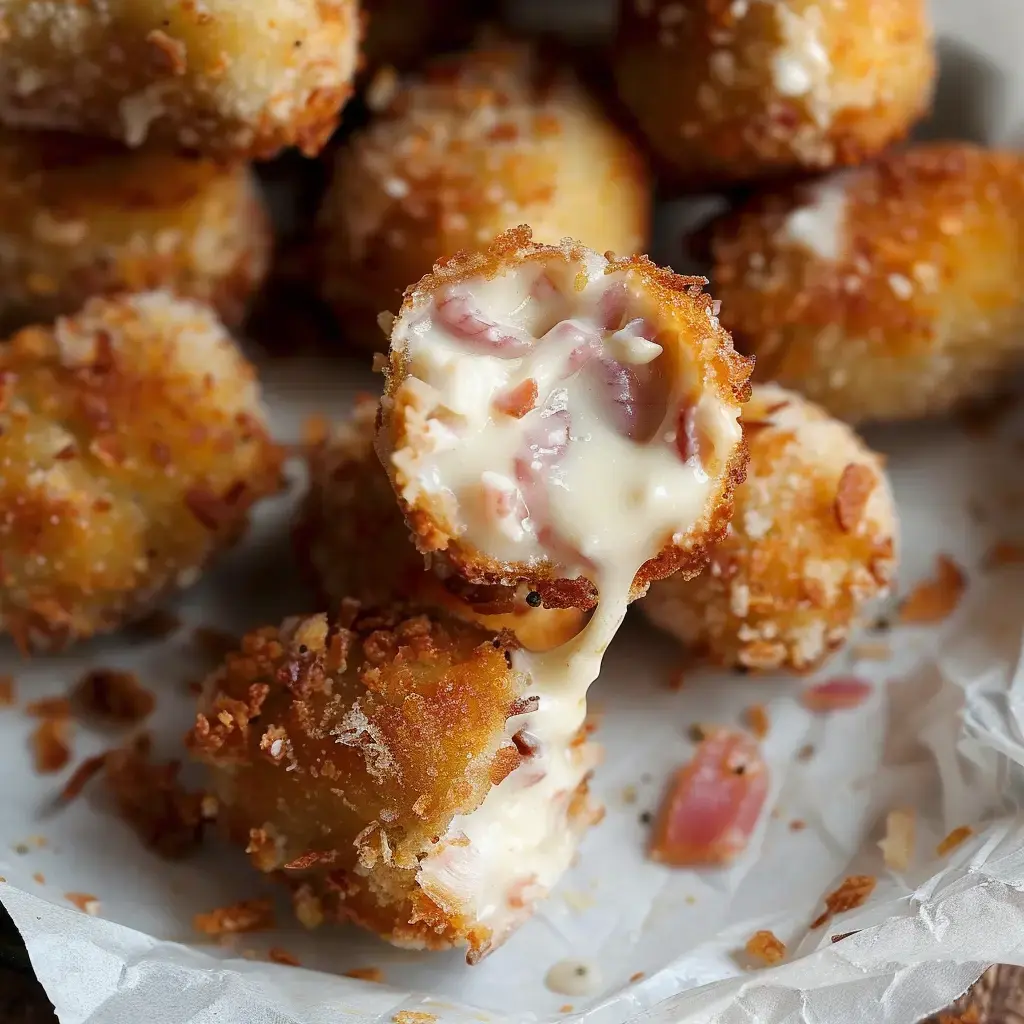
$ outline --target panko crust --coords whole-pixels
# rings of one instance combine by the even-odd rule
[[[874,453],[847,427],[801,397],[772,384],[756,385],[742,416],[751,456],[745,483],[735,491],[735,515],[726,536],[711,554],[709,566],[697,579],[671,578],[655,584],[641,605],[650,620],[719,665],[746,669],[810,671],[842,644],[865,603],[886,593],[896,571],[898,522],[896,509],[880,456]]]
[[[552,648],[572,638],[583,625],[584,615],[580,610],[532,608],[510,587],[468,586],[456,575],[444,580],[429,568],[413,544],[390,481],[372,445],[379,400],[362,395],[351,414],[308,454],[309,488],[295,520],[294,541],[299,561],[306,569],[325,606],[336,607],[348,596],[372,607],[403,600],[425,608],[440,609],[494,631],[512,630],[522,645],[533,650]]]
[[[504,230],[527,221],[538,239],[552,244],[569,235],[598,250],[627,254],[644,250],[650,233],[651,181],[644,161],[635,147],[587,94],[564,62],[546,58],[535,46],[486,36],[469,52],[434,60],[423,73],[402,83],[364,131],[339,150],[318,220],[321,291],[342,322],[346,338],[366,349],[387,349],[376,319],[383,310],[394,311],[406,286],[426,274],[438,258],[483,245]]]
[[[299,919],[309,927],[324,921],[352,921],[397,944],[425,948],[445,948],[457,944],[483,947],[489,936],[474,933],[472,923],[438,905],[417,883],[417,866],[445,834],[456,815],[473,812],[488,794],[505,745],[505,721],[516,712],[529,680],[509,667],[513,639],[443,615],[428,615],[398,606],[383,610],[365,610],[347,601],[337,619],[319,615],[255,631],[210,679],[188,744],[193,754],[209,766],[220,806],[220,819],[234,840],[246,846],[254,866],[291,886]]]
[[[33,0],[5,0],[0,6],[0,121],[13,127],[58,130],[113,138],[133,146],[148,142],[230,158],[267,159],[288,146],[297,146],[310,156],[320,151],[338,123],[341,109],[352,92],[360,32],[357,0],[247,0],[105,0],[104,4],[38,3]]]
[[[945,413],[966,400],[990,394],[1007,372],[1024,361],[1024,157],[1017,153],[992,152],[961,142],[917,146],[824,182],[761,195],[712,226],[715,289],[722,301],[722,323],[733,332],[738,348],[757,356],[756,378],[794,388],[846,421],[897,420]]]
[[[253,174],[242,164],[228,166],[151,150],[128,151],[116,144],[66,135],[0,131],[0,325],[10,330],[75,312],[91,296],[165,288],[213,306],[227,325],[240,324],[253,294],[265,278],[271,247],[270,221]]]
[[[935,73],[932,33],[925,0],[788,0],[784,4],[751,0],[621,0],[614,60],[620,95],[663,164],[662,175],[684,188],[710,187],[865,161],[900,139],[929,107]]]
[[[210,556],[242,534],[251,504],[280,487],[281,454],[267,434],[255,373],[214,315],[203,306],[158,292],[90,301],[77,316],[59,319],[53,327],[27,327],[0,346],[0,504],[7,512],[0,526],[0,624],[23,648],[57,645],[111,630],[143,612],[168,590],[193,583]]]
[[[713,392],[724,404],[739,407],[749,398],[751,362],[734,350],[729,334],[719,326],[712,298],[701,291],[707,280],[679,275],[657,266],[644,255],[609,260],[606,273],[629,272],[640,283],[660,324],[658,337],[661,344],[677,343],[676,360],[684,354],[700,369],[701,389]],[[598,590],[588,577],[559,578],[551,565],[498,563],[457,535],[442,499],[410,507],[399,497],[407,522],[420,550],[439,553],[470,583],[512,586],[524,582],[541,594],[546,608],[593,608]],[[705,566],[709,552],[724,533],[731,517],[734,488],[744,480],[747,452],[743,443],[712,467],[718,491],[685,537],[667,538],[658,555],[644,563],[635,575],[630,596],[634,600],[644,595],[652,581],[677,573],[691,578]],[[432,271],[406,291],[400,316],[429,302],[435,292],[478,276],[488,279],[526,262],[559,259],[569,262],[585,260],[588,248],[566,238],[558,246],[533,242],[531,228],[523,225],[503,233],[482,251],[462,252],[436,263]],[[392,460],[395,454],[418,445],[417,428],[422,426],[422,410],[394,401],[406,374],[402,353],[393,349],[385,366],[386,389],[378,420],[377,451],[400,497],[406,482]]]

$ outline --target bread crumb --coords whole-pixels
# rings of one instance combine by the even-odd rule
[[[285,949],[280,947],[271,947],[268,951],[267,955],[270,962],[278,964],[296,967],[300,967],[301,963],[298,958]]]
[[[986,569],[994,569],[1002,566],[1024,564],[1024,544],[1007,541],[1001,541],[995,543],[984,556],[983,564]]]
[[[34,881],[41,885],[46,883],[46,880],[44,874],[40,872],[35,872],[32,877]]]
[[[762,740],[768,734],[770,726],[770,720],[766,709],[764,705],[756,704],[746,708],[744,712],[744,718],[747,726],[755,737]]]
[[[796,832],[803,831],[806,827],[806,822],[801,819],[794,819],[789,822],[788,828],[792,832]]]
[[[98,915],[100,908],[100,902],[97,897],[87,893],[75,892],[68,892],[64,894],[64,898],[86,914],[92,916]]]
[[[69,700],[65,697],[44,697],[28,703],[24,706],[24,713],[29,716],[47,719],[52,718],[68,718],[71,714],[71,706]]]
[[[34,731],[31,739],[34,755],[36,771],[41,774],[49,774],[58,772],[66,766],[71,757],[70,740],[71,722],[66,718],[44,718]]]
[[[381,984],[384,983],[385,977],[383,972],[379,967],[357,967],[345,972],[343,976],[369,982]]]
[[[8,674],[2,674],[0,677],[0,708],[15,706],[16,701],[16,686],[14,677]]]
[[[878,475],[868,466],[861,463],[850,463],[844,469],[840,478],[834,504],[834,513],[837,524],[844,533],[851,533],[855,531],[862,519],[872,493],[878,483]]]
[[[818,928],[835,915],[843,913],[861,906],[869,897],[876,886],[877,881],[875,877],[864,875],[846,877],[839,887],[825,897],[826,910],[810,924],[812,929]]]
[[[92,778],[101,772],[106,762],[106,754],[100,754],[88,758],[77,767],[65,784],[60,793],[60,800],[65,803],[72,801],[79,795]]]
[[[939,844],[936,849],[937,856],[943,856],[951,852],[974,834],[973,828],[969,826],[959,826],[951,831]]]
[[[393,1024],[434,1024],[438,1019],[435,1014],[417,1011],[401,1010],[392,1017]]]
[[[142,686],[135,673],[109,668],[97,668],[89,671],[80,679],[72,692],[72,699],[88,713],[107,721],[124,725],[134,724],[146,718],[154,709],[156,702],[154,693]]]
[[[574,1008],[574,1004],[562,1004],[559,1008],[559,1012],[563,1013],[567,1013],[572,1012]]]
[[[636,983],[645,977],[645,971],[638,971],[630,976],[629,981],[630,984]]]
[[[751,956],[768,964],[779,963],[786,955],[786,945],[769,930],[760,930],[748,939],[745,948],[746,952]]]
[[[806,762],[812,759],[817,751],[813,744],[805,744],[796,752],[796,759],[802,762]]]
[[[944,555],[938,555],[935,578],[920,582],[902,603],[899,612],[900,623],[911,625],[922,625],[933,624],[943,621],[955,610],[966,588],[967,583],[965,575],[952,559]]]
[[[915,837],[915,815],[912,809],[899,809],[888,812],[886,819],[886,835],[878,844],[882,852],[885,866],[895,871],[907,871],[913,856]]]
[[[275,928],[275,918],[271,901],[266,899],[252,899],[217,908],[207,913],[197,913],[193,919],[193,929],[208,936],[248,933]]]

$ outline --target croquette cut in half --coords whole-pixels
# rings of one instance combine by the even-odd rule
[[[342,106],[350,95],[357,62],[360,31],[357,0],[104,0],[100,3],[1,0],[0,11],[0,122],[11,127],[65,131],[115,139],[134,147],[147,142],[233,158],[269,158],[285,147],[298,146],[310,156],[320,150],[337,124]]]
[[[649,232],[651,185],[645,164],[632,142],[585,92],[567,65],[548,59],[535,47],[486,35],[468,52],[433,60],[422,74],[400,83],[364,130],[339,150],[318,220],[321,290],[352,344],[368,349],[387,349],[387,340],[378,327],[378,314],[398,309],[404,289],[430,271],[434,261],[465,249],[479,249],[505,229],[529,222],[538,241],[556,243],[568,235],[597,250],[627,255],[645,250]]]
[[[719,665],[755,670],[812,670],[841,645],[868,602],[886,594],[895,574],[898,533],[897,511],[881,460],[846,426],[798,395],[771,384],[755,386],[742,418],[750,454],[746,482],[736,489],[734,516],[724,540],[713,550],[708,568],[697,579],[671,578],[654,584],[640,606],[651,621]]]
[[[680,277],[640,256],[613,261],[567,239],[557,246],[534,243],[526,226],[505,233],[483,252],[458,254],[410,288],[393,327],[377,446],[420,551],[444,559],[471,584],[524,585],[540,593],[546,606],[587,608],[594,604],[604,566],[622,571],[634,552],[640,558],[625,580],[608,584],[636,598],[652,581],[677,572],[696,575],[730,520],[733,486],[742,479],[746,455],[737,418],[748,393],[749,362],[736,354],[699,279]]]
[[[585,614],[577,609],[549,609],[531,606],[530,592],[524,588],[472,586],[450,573],[445,580],[425,566],[425,560],[412,543],[390,482],[374,450],[373,440],[378,401],[367,396],[359,399],[350,417],[336,425],[308,454],[310,485],[298,515],[294,532],[298,558],[311,571],[312,579],[326,606],[336,607],[349,595],[369,606],[379,606],[400,599],[428,608],[439,608],[495,631],[512,630],[523,647],[534,650],[550,649],[572,638],[582,626]]]
[[[0,130],[0,325],[9,330],[76,312],[93,295],[164,289],[213,305],[227,325],[239,324],[266,271],[271,243],[270,222],[254,177],[243,164],[228,165],[151,150],[130,151],[115,143],[53,133],[10,132]]]
[[[76,316],[59,319],[52,327],[27,327],[0,345],[0,540],[0,626],[24,648],[51,647],[112,630],[146,611],[166,592],[193,583],[211,556],[242,534],[251,504],[280,487],[280,453],[268,436],[255,372],[209,308],[155,291],[128,297],[91,300]]]
[[[837,417],[852,422],[900,420],[945,414],[966,401],[985,398],[1024,360],[1024,155],[987,151],[966,143],[927,144],[889,155],[873,166],[847,171],[815,183],[760,195],[712,226],[714,290],[722,302],[722,324],[732,332],[738,348],[756,357],[755,377],[798,390]]]
[[[477,963],[523,922],[571,862],[581,833],[600,815],[588,800],[587,779],[598,753],[581,732],[566,749],[536,743],[531,731],[534,718],[545,715],[528,676],[512,667],[513,638],[440,613],[417,613],[409,609],[365,610],[348,601],[336,621],[320,615],[253,632],[209,680],[189,745],[193,754],[208,765],[222,823],[261,872],[272,873],[291,888],[297,917],[308,927],[349,920],[402,947],[435,949],[464,946],[470,963]]]
[[[661,175],[681,186],[719,188],[725,183],[744,182],[863,162],[901,138],[927,109],[932,95],[935,60],[926,0],[621,0],[613,58],[620,95],[661,163]]]

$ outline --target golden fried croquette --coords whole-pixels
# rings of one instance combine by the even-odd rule
[[[738,420],[750,369],[718,322],[711,298],[701,292],[702,279],[680,277],[640,256],[612,261],[567,239],[557,246],[536,244],[526,226],[506,232],[484,251],[453,256],[409,289],[394,325],[377,446],[420,551],[442,557],[471,583],[513,586],[523,582],[541,594],[547,607],[587,607],[594,605],[600,576],[613,564],[624,566],[637,557],[627,581],[608,581],[614,589],[640,597],[651,581],[678,571],[693,575],[705,564],[707,547],[720,537],[730,517],[733,486],[742,479],[745,457]]]
[[[292,888],[297,917],[309,928],[326,921],[352,921],[401,946],[436,949],[468,945],[471,964],[495,947],[524,920],[572,860],[579,835],[596,816],[587,798],[587,779],[596,751],[580,737],[563,758],[535,744],[529,726],[542,713],[527,675],[512,666],[511,638],[447,616],[394,610],[364,611],[349,601],[336,622],[320,615],[253,632],[210,680],[188,745],[209,766],[221,821],[261,872],[273,872]]]
[[[665,175],[684,187],[705,187],[861,162],[902,137],[929,106],[936,62],[925,0],[784,0],[622,0],[615,51],[616,75],[621,96],[663,164]]]
[[[874,166],[845,172],[821,182],[760,196],[712,227],[715,294],[722,300],[722,324],[733,332],[738,348],[757,356],[756,377],[794,388],[846,421],[897,420],[944,413],[960,402],[986,395],[1011,368],[1024,362],[1024,155],[988,152],[960,142],[921,146],[888,156]]]
[[[357,0],[104,0],[100,3],[0,0],[0,122],[13,127],[69,131],[116,139],[135,147],[148,141],[222,156],[268,158],[284,147],[298,145],[308,154],[317,153],[330,135],[349,94],[357,60],[359,28]]]
[[[367,397],[358,401],[351,417],[336,426],[329,436],[313,447],[308,458],[310,486],[297,518],[295,537],[299,558],[311,569],[314,582],[322,597],[336,608],[345,597],[353,597],[372,607],[402,599],[424,607],[440,608],[494,631],[512,630],[522,645],[533,650],[551,649],[573,637],[582,626],[584,614],[576,609],[548,609],[530,606],[524,588],[466,586],[457,575],[445,581],[424,566],[424,557],[415,550],[389,480],[372,446],[378,401]]]
[[[0,624],[22,647],[58,645],[113,629],[143,612],[168,590],[192,584],[209,558],[243,531],[249,507],[280,484],[280,455],[267,435],[255,372],[208,308],[157,291],[128,297],[91,300],[77,316],[59,319],[53,327],[28,327],[0,345],[0,502],[5,514],[0,524]]]
[[[654,584],[641,606],[650,619],[692,648],[724,666],[771,670],[811,670],[842,644],[864,603],[886,592],[896,568],[897,514],[881,460],[847,427],[797,395],[771,384],[757,385],[742,414],[750,455],[746,481],[735,492],[735,513],[725,539],[713,550],[708,568],[696,579],[671,578]]]
[[[271,239],[269,221],[252,173],[242,165],[222,166],[210,160],[193,160],[149,150],[129,151],[116,144],[67,135],[0,131],[0,324],[9,329],[75,312],[92,295],[166,288],[184,296],[213,304],[227,324],[240,323],[250,298],[265,276]]]
[[[554,67],[529,45],[485,39],[472,51],[434,61],[423,76],[405,82],[367,128],[339,152],[319,216],[320,290],[341,321],[345,337],[364,348],[387,348],[376,319],[381,312],[398,308],[404,288],[427,273],[435,260],[463,249],[476,249],[507,228],[528,221],[539,240],[554,243],[569,235],[597,249],[626,255],[643,250],[648,237],[651,187],[646,169],[633,144],[607,118],[564,67]]]

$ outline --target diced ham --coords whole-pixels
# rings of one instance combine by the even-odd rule
[[[676,773],[662,807],[650,846],[650,855],[653,860],[677,867],[726,864],[745,849],[762,812],[768,791],[768,772],[757,744],[745,733],[722,729],[710,733],[700,744],[692,761]]]
[[[436,318],[454,337],[466,343],[474,352],[506,358],[522,356],[536,344],[533,338],[525,334],[517,333],[486,318],[466,294],[456,292],[436,303]]]
[[[804,706],[813,712],[824,712],[851,709],[863,704],[873,692],[873,686],[864,680],[856,677],[849,676],[835,678],[805,688],[801,694],[801,700]]]
[[[604,330],[618,330],[622,324],[629,298],[626,283],[622,281],[617,281],[608,287],[598,303],[598,315],[600,324]]]

